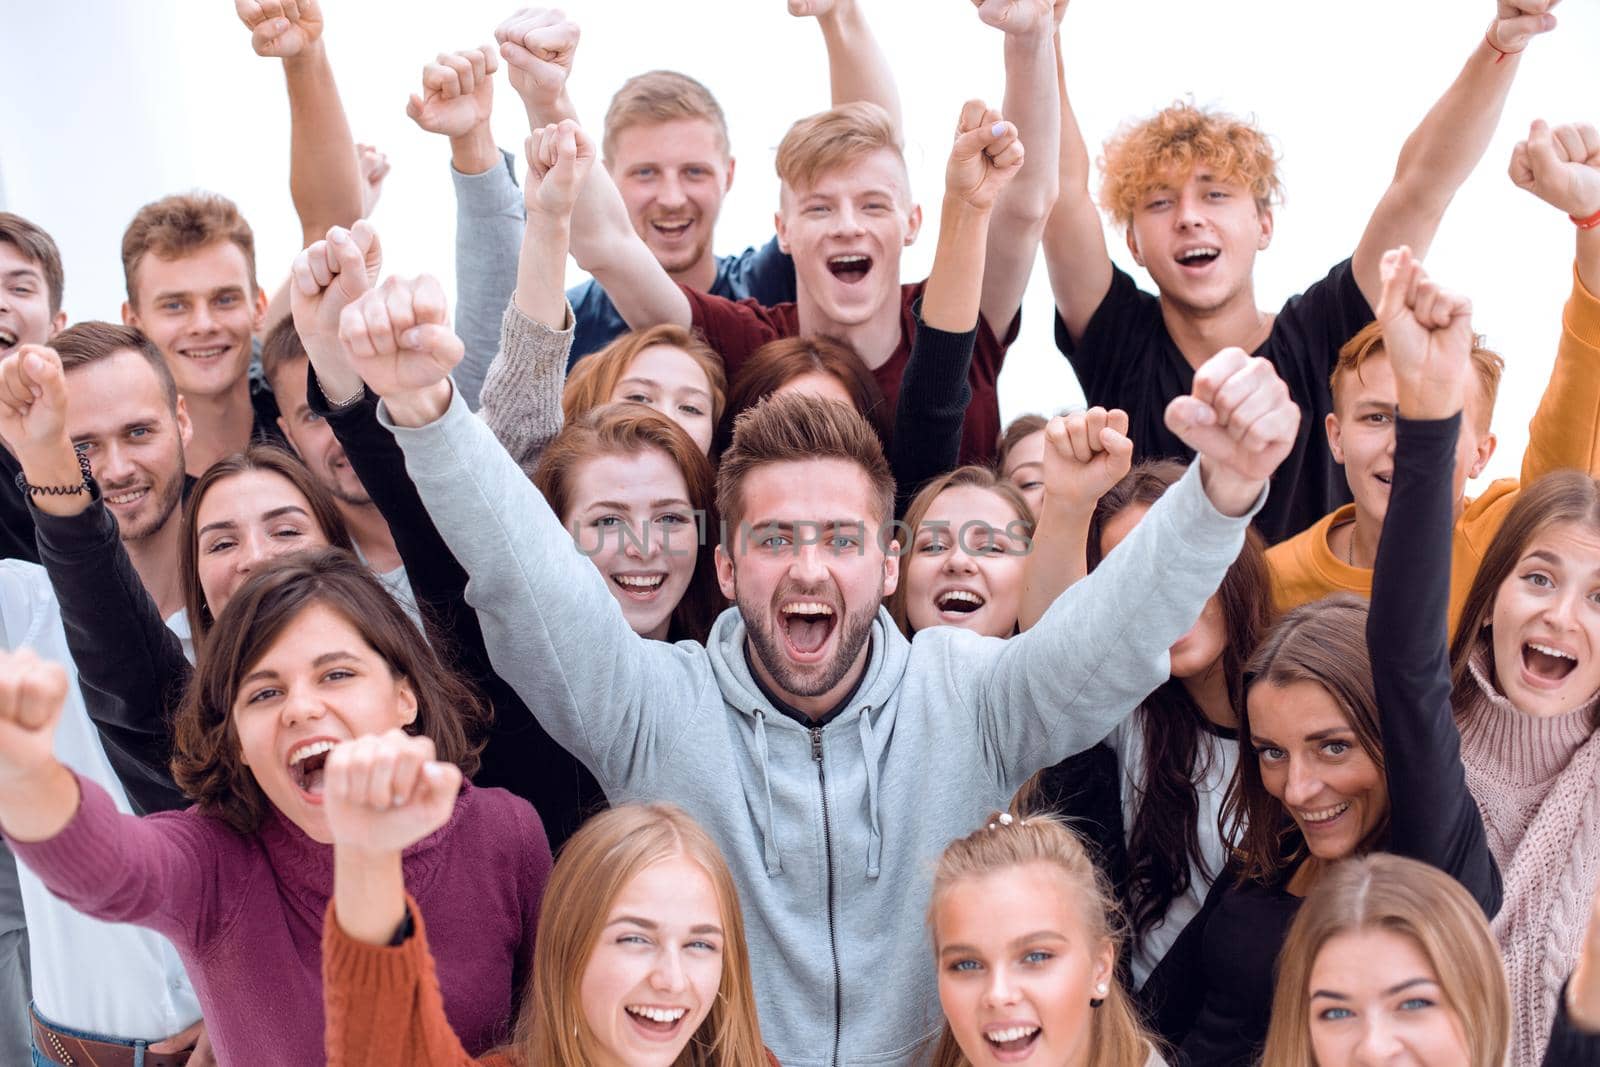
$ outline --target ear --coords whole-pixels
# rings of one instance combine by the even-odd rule
[[[736,159],[730,156],[727,161],[726,171],[724,176],[723,191],[725,195],[731,189],[734,181],[736,165]]]
[[[1274,233],[1275,219],[1272,208],[1258,208],[1258,216],[1260,227],[1260,233],[1257,247],[1259,251],[1264,251],[1269,247]]]
[[[140,326],[139,319],[137,314],[130,302],[124,301],[121,305],[121,319],[124,325],[131,326],[137,328]]]
[[[774,226],[780,250],[787,255],[792,255],[787,239],[784,212],[780,209],[774,215]]]
[[[1115,971],[1116,955],[1113,944],[1109,940],[1102,943],[1094,952],[1093,965],[1093,980],[1096,987],[1102,984],[1109,986],[1116,981]]]
[[[1142,268],[1146,266],[1133,226],[1130,222],[1125,232],[1126,245],[1135,262]]]
[[[409,726],[416,721],[418,714],[418,703],[413,686],[408,678],[402,676],[397,683],[397,711],[400,726]]]
[[[736,598],[736,588],[735,573],[732,559],[723,546],[719,544],[714,551],[714,562],[719,588],[724,598],[732,603]]]
[[[289,442],[296,455],[299,456],[299,451],[290,434],[288,423],[281,414],[275,418],[275,423],[285,439]]]
[[[192,421],[188,413],[185,399],[180,395],[177,400],[175,410],[175,418],[181,444],[186,450],[189,446],[193,437],[193,428]]]
[[[269,304],[269,297],[264,290],[257,286],[255,290],[254,305],[251,331],[253,335],[259,335],[263,333],[267,325],[266,320]]]
[[[898,586],[900,554],[900,544],[898,540],[894,540],[889,543],[886,552],[884,566],[883,598],[887,598],[895,592]]]
[[[1487,466],[1494,453],[1497,446],[1497,436],[1492,432],[1488,432],[1478,439],[1473,461],[1469,468],[1468,475],[1469,479],[1478,477]]]
[[[1330,451],[1337,464],[1344,465],[1345,459],[1342,450],[1342,431],[1340,422],[1336,413],[1330,411],[1325,417],[1325,431]]]
[[[66,327],[68,320],[68,314],[63,310],[58,312],[51,320],[49,335],[52,337]]]
[[[910,246],[915,242],[920,232],[923,217],[920,205],[913,204],[907,216],[907,229],[904,241],[904,246]]]

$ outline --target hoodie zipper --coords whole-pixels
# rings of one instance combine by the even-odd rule
[[[837,1067],[842,1025],[842,988],[834,913],[835,905],[834,862],[830,820],[822,746],[822,731],[820,727],[814,727],[809,730],[811,741],[811,752],[818,769],[819,788],[821,793],[827,875],[827,916],[835,986],[834,997],[834,1039],[831,1063]]]

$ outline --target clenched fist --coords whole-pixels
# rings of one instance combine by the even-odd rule
[[[1381,262],[1382,291],[1376,314],[1382,328],[1384,349],[1394,373],[1399,412],[1410,419],[1446,419],[1464,407],[1474,337],[1469,299],[1439,287],[1429,277],[1406,246],[1386,252]]]
[[[437,279],[426,275],[413,279],[391,277],[344,308],[340,318],[339,337],[347,359],[367,385],[394,409],[396,404],[412,400],[445,382],[464,354],[464,346],[448,324],[445,294]]]
[[[434,743],[426,736],[413,736],[395,728],[382,734],[364,736],[339,743],[328,756],[324,781],[323,805],[334,844],[367,852],[400,852],[443,826],[450,818],[463,777],[456,765],[436,761]]]
[[[989,108],[980,100],[970,100],[964,105],[958,124],[956,137],[946,168],[946,193],[981,211],[990,210],[1001,193],[1022,166],[1025,152],[1013,124],[1003,120],[999,112]]]
[[[503,22],[495,32],[501,55],[507,62],[509,80],[532,112],[552,106],[562,95],[571,72],[580,35],[579,26],[558,9],[524,8]]]
[[[499,54],[494,46],[486,45],[479,48],[439,54],[434,62],[424,66],[422,74],[422,93],[409,96],[406,113],[423,130],[453,138],[464,136],[476,127],[488,123],[492,112],[493,75],[499,68]]]
[[[65,427],[67,395],[62,362],[54,349],[44,345],[29,344],[21,346],[0,361],[0,435],[21,460],[36,450],[58,451],[63,446],[68,447]]]
[[[318,0],[235,0],[237,15],[252,32],[252,45],[257,54],[266,57],[287,59],[301,55],[306,49],[320,40],[325,25]]]
[[[1076,511],[1089,512],[1098,500],[1128,473],[1132,464],[1133,445],[1127,434],[1129,423],[1126,411],[1093,407],[1085,411],[1052,418],[1046,427],[1042,478],[1047,503],[1064,505]]]
[[[1509,175],[1515,184],[1575,218],[1586,219],[1600,211],[1600,135],[1591,124],[1571,124],[1552,128],[1542,120],[1534,120],[1528,137],[1513,149]]]
[[[1225,515],[1242,516],[1256,500],[1273,472],[1292,450],[1302,413],[1270,363],[1235,347],[1222,349],[1196,371],[1190,395],[1173,398],[1164,415],[1167,427],[1197,453],[1205,488],[1214,506]]]
[[[29,648],[12,652],[0,651],[0,784],[8,785],[26,780],[55,765],[53,746],[55,728],[64,706],[68,683],[65,671],[59,664],[42,660]]]

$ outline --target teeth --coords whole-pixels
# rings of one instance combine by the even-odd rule
[[[1204,256],[1220,254],[1220,250],[1215,248],[1207,247],[1201,247],[1188,250],[1180,254],[1178,258],[1180,262],[1187,262]]]
[[[105,498],[107,502],[116,505],[121,505],[131,503],[141,499],[148,491],[144,489],[139,489],[117,494],[108,494]]]
[[[831,257],[829,261],[830,265],[851,265],[868,262],[868,257],[864,255],[842,255]]]
[[[614,579],[618,584],[631,588],[652,589],[661,585],[665,579],[664,575],[643,576],[621,575],[614,575]]]
[[[17,339],[17,335],[8,330],[0,330],[0,347],[10,347],[16,344]]]
[[[1334,807],[1312,811],[1301,811],[1301,818],[1307,822],[1318,823],[1328,821],[1344,813],[1350,806],[1349,801]]]
[[[226,346],[201,349],[192,349],[188,350],[184,353],[187,357],[200,359],[211,358],[222,355],[229,350]]]
[[[301,746],[292,752],[289,759],[289,765],[293,767],[309,757],[329,752],[335,747],[333,742],[324,740]]]
[[[990,1041],[996,1043],[1004,1043],[1019,1040],[1031,1036],[1039,1031],[1039,1027],[1031,1026],[1017,1026],[1004,1029],[988,1031],[984,1036]]]
[[[939,599],[940,604],[952,602],[966,602],[981,606],[985,603],[982,597],[969,591],[961,590],[952,590],[942,595]]]
[[[1568,660],[1576,662],[1576,657],[1570,653],[1544,645],[1530,642],[1527,647],[1535,651],[1549,656]]]
[[[830,615],[834,614],[831,606],[818,602],[799,602],[786,605],[781,609],[784,614],[813,614]]]
[[[674,231],[680,231],[688,228],[692,223],[688,220],[672,222],[658,221],[653,224],[659,229]]]
[[[629,1005],[624,1008],[629,1013],[660,1023],[673,1023],[684,1017],[687,1013],[687,1009],[681,1008],[670,1009]]]

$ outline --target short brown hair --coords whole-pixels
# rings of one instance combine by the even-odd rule
[[[854,102],[801,119],[791,126],[778,147],[775,167],[782,183],[791,190],[810,189],[825,175],[881,149],[890,149],[900,161],[902,173],[906,175],[902,142],[892,119],[882,107],[869,102]],[[909,200],[909,175],[904,180],[906,196]]]
[[[716,131],[723,156],[730,156],[730,142],[725,115],[712,93],[700,82],[681,73],[665,70],[654,70],[637,75],[627,80],[612,98],[604,119],[602,158],[608,166],[614,158],[617,135],[627,129],[642,125],[654,125],[682,119],[697,119],[710,123]]]
[[[268,332],[262,343],[260,356],[263,376],[269,387],[275,387],[278,374],[294,361],[308,359],[308,353],[295,327],[292,317],[285,315]]]
[[[726,449],[737,416],[794,379],[810,373],[827,375],[837,380],[851,397],[855,407],[870,423],[882,442],[888,444],[892,430],[893,411],[873,376],[853,350],[843,343],[819,336],[779,338],[756,349],[740,367],[730,388],[726,413],[718,428],[718,453]]]
[[[122,240],[122,259],[129,303],[137,305],[135,290],[137,267],[147,253],[165,259],[176,258],[218,242],[230,241],[245,255],[251,295],[257,288],[253,232],[231,200],[213,193],[195,192],[169,196],[142,207],[128,226]]]
[[[1283,616],[1245,667],[1245,693],[1263,683],[1279,687],[1307,681],[1321,686],[1341,709],[1363,750],[1381,770],[1384,766],[1381,730],[1367,639],[1368,601],[1354,594],[1340,593],[1296,608]],[[1225,797],[1221,820],[1240,866],[1240,878],[1270,886],[1309,853],[1304,839],[1284,804],[1269,794],[1261,778],[1259,761],[1245,748]],[[1356,847],[1359,854],[1368,851],[1387,836],[1389,822],[1387,811],[1372,833]],[[1243,746],[1251,736],[1248,695],[1240,707],[1239,737]]]
[[[46,286],[50,314],[54,316],[60,312],[64,290],[64,272],[58,247],[52,237],[40,227],[18,215],[8,212],[0,212],[0,243],[12,244],[26,258],[38,265]]]
[[[1336,400],[1340,379],[1347,374],[1354,374],[1357,380],[1361,379],[1361,368],[1369,359],[1385,354],[1381,323],[1374,321],[1364,327],[1341,347],[1329,379],[1330,389]],[[1488,430],[1504,367],[1504,360],[1499,354],[1488,348],[1482,335],[1475,335],[1470,357],[1473,370],[1477,380],[1479,397],[1483,404],[1479,429]]]
[[[765,465],[820,459],[838,459],[860,466],[879,504],[876,519],[881,526],[892,520],[894,504],[894,481],[877,435],[861,414],[841,403],[804,395],[778,394],[767,398],[741,414],[736,421],[731,446],[723,456],[717,475],[717,507],[726,525],[736,525],[743,517],[743,483],[754,470]]]
[[[182,513],[180,577],[188,619],[198,650],[202,646],[213,624],[215,614],[207,603],[199,581],[198,563],[199,549],[198,511],[206,496],[217,483],[243,473],[260,471],[276,474],[291,483],[308,501],[312,517],[331,546],[354,554],[356,550],[352,538],[332,496],[314,477],[299,458],[277,446],[256,445],[217,461],[205,470],[188,492]]]
[[[132,327],[100,321],[86,321],[72,326],[55,335],[49,343],[60,357],[64,371],[68,372],[100,362],[125,351],[131,351],[142,357],[158,379],[169,410],[176,414],[179,393],[169,366],[159,350],[140,330]]]
[[[1215,179],[1244,184],[1263,212],[1282,199],[1283,188],[1277,172],[1277,157],[1266,135],[1252,123],[1222,112],[1199,108],[1190,102],[1178,101],[1147,119],[1125,125],[1105,144],[1101,164],[1100,207],[1120,225],[1130,225],[1140,201],[1146,194],[1179,176],[1186,176],[1200,166],[1209,170]]]
[[[250,577],[231,599],[199,652],[196,672],[174,721],[173,778],[204,814],[218,818],[243,835],[258,830],[270,803],[241,758],[232,709],[242,680],[280,636],[310,606],[321,604],[340,614],[386,662],[394,676],[407,679],[417,699],[417,716],[406,732],[429,737],[435,744],[438,760],[457,764],[468,777],[476,771],[481,744],[476,738],[486,720],[481,701],[459,677],[445,667],[422,634],[391,595],[350,551],[325,548],[282,558]]]
[[[624,402],[600,407],[567,424],[542,452],[531,478],[559,520],[565,521],[573,490],[573,478],[580,463],[605,455],[634,455],[652,448],[664,453],[682,473],[688,490],[690,506],[705,516],[699,532],[715,529],[715,475],[710,461],[678,424],[643,404]],[[669,639],[705,640],[715,618],[727,604],[717,585],[713,554],[702,540],[691,582],[672,614]]]
[[[714,427],[721,416],[727,397],[726,375],[722,359],[697,333],[676,324],[659,324],[643,330],[624,333],[598,351],[579,360],[572,368],[563,387],[562,400],[563,417],[566,422],[574,421],[591,411],[612,402],[612,394],[620,382],[624,380],[634,359],[646,349],[660,345],[678,348],[695,361],[706,375],[713,409],[709,412]]]

